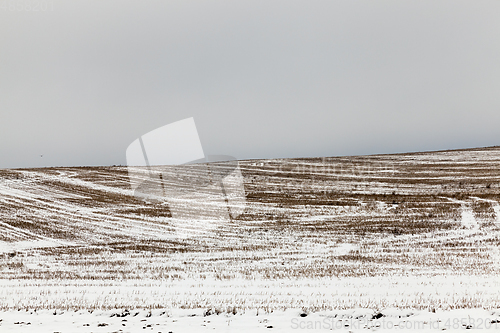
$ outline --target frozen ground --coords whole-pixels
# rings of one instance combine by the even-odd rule
[[[336,329],[340,319],[353,320],[345,331],[407,329],[407,322],[437,323],[418,331],[477,329],[498,329],[500,302],[500,204],[500,148],[410,154],[308,159],[241,161],[246,197],[246,207],[242,215],[210,232],[186,239],[174,238],[176,225],[166,204],[138,200],[132,195],[126,167],[113,167],[0,170],[0,331],[95,332],[131,331],[184,332],[206,329],[221,331],[289,331],[294,328]],[[394,325],[384,326],[384,319]]]
[[[101,310],[89,311],[85,310],[75,311],[48,310],[30,311],[0,312],[0,318],[9,318],[0,321],[1,332],[202,332],[206,331],[215,332],[309,332],[313,331],[328,332],[334,331],[345,332],[373,331],[378,332],[462,332],[466,330],[485,332],[494,332],[500,330],[500,312],[479,309],[442,311],[438,310],[434,312],[396,309],[387,308],[382,312],[362,308],[346,310],[307,312],[297,309],[268,312],[253,310],[237,313],[210,313],[205,310],[195,309],[184,310],[158,309],[150,311],[140,310]]]
[[[500,331],[500,312],[479,309],[443,311],[439,310],[435,312],[392,309],[386,309],[382,313],[361,308],[355,309],[308,313],[298,309],[291,309],[269,313],[255,310],[238,313],[228,313],[212,314],[202,310],[179,310],[159,309],[151,311],[139,310],[130,310],[108,311],[96,310],[91,312],[86,310],[74,311],[43,310],[35,311],[0,312],[0,318],[7,318],[0,322],[1,332],[203,332],[207,331],[226,332],[300,332],[323,331],[357,332],[361,331],[390,332],[396,331],[411,332],[461,332],[468,330],[487,332]]]

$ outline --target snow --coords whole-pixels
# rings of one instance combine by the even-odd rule
[[[184,309],[171,310],[167,309],[144,310],[140,309],[96,311],[77,311],[49,310],[0,312],[0,331],[5,332],[138,332],[202,332],[206,331],[227,332],[291,332],[332,331],[355,332],[362,331],[391,332],[395,331],[414,332],[461,332],[465,329],[484,331],[498,331],[500,327],[500,311],[491,311],[479,309],[444,311],[416,311],[393,309],[389,308],[379,311],[361,308],[347,310],[329,311],[321,311],[314,313],[307,313],[299,309],[291,309],[269,312],[253,310],[234,313],[207,314],[205,311]]]
[[[44,280],[40,279],[20,280],[0,280],[0,303],[4,309],[74,309],[139,308],[212,308],[224,312],[230,307],[245,310],[261,308],[271,312],[290,308],[304,308],[312,311],[360,308],[369,308],[375,311],[390,307],[402,309],[435,309],[452,310],[458,308],[480,308],[492,310],[500,307],[500,280],[495,276],[477,276],[441,274],[420,275],[381,276],[367,277],[280,279],[273,280],[263,279],[218,279],[211,277],[203,279],[176,279],[96,280]]]
[[[0,253],[13,252],[17,252],[29,249],[38,248],[47,248],[61,246],[66,245],[66,246],[70,245],[74,245],[74,243],[58,241],[48,240],[33,240],[29,241],[24,241],[10,242],[0,241]]]
[[[497,150],[449,152],[368,157],[335,160],[335,167],[325,169],[319,160],[293,160],[288,169],[278,170],[280,160],[264,160],[242,163],[249,193],[278,195],[286,190],[297,203],[292,205],[264,200],[246,201],[246,218],[222,225],[217,230],[177,243],[173,226],[183,222],[162,216],[135,213],[153,205],[129,200],[133,195],[119,172],[97,177],[92,172],[78,169],[18,170],[23,179],[0,179],[0,222],[0,309],[0,332],[83,332],[150,331],[158,332],[235,331],[245,332],[306,330],[384,331],[456,331],[466,329],[500,329],[494,321],[500,321],[499,238],[500,206],[495,186],[485,186],[500,179],[492,170],[500,164]],[[135,245],[164,244],[163,252],[117,249],[116,244]],[[422,221],[434,225],[451,223],[452,227],[397,232],[412,223]],[[71,237],[47,234],[36,229],[37,223],[44,226],[56,225],[58,231],[68,231]],[[310,196],[327,202],[330,194],[334,196],[333,204],[299,204],[303,197]],[[446,212],[434,218],[428,217],[438,205]],[[325,174],[324,183],[300,176],[318,177]],[[476,199],[487,203],[478,214]],[[33,222],[33,229],[26,228],[18,221]],[[372,169],[358,167],[371,159]],[[466,191],[459,187],[459,181],[465,183]],[[454,168],[442,173],[439,167]],[[105,200],[93,200],[100,194]],[[79,254],[79,250],[88,250],[88,254]],[[116,197],[117,203],[105,201]]]

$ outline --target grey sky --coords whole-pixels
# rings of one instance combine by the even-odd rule
[[[350,155],[500,145],[500,1],[376,1],[115,1],[54,1],[53,11],[37,12],[0,8],[0,168],[15,167],[125,164],[125,149],[139,136],[166,124],[194,116],[205,153],[232,155],[240,159],[255,158]]]

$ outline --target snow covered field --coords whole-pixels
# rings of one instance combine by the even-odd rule
[[[132,195],[126,167],[101,167],[0,170],[0,331],[81,332],[113,332],[124,331],[185,332],[206,329],[220,331],[251,331],[332,330],[337,329],[391,331],[395,329],[413,331],[478,329],[499,330],[500,312],[500,147],[428,153],[307,159],[240,161],[246,196],[246,206],[243,214],[213,230],[183,239],[175,238],[178,221],[174,221],[165,203],[142,201]]]
[[[402,331],[407,332],[462,332],[466,329],[485,332],[494,332],[500,330],[500,312],[480,309],[443,311],[430,312],[387,308],[382,313],[364,308],[346,310],[307,312],[297,309],[291,309],[269,313],[256,310],[234,313],[208,314],[206,310],[194,309],[125,310],[65,311],[46,310],[9,312],[0,312],[1,317],[9,317],[8,321],[2,324],[2,332],[202,332],[206,331],[227,332],[309,332],[313,331],[328,332],[334,331],[345,332],[371,331],[382,332]]]

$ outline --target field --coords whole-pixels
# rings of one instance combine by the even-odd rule
[[[180,238],[174,237],[177,224],[165,202],[141,200],[132,194],[127,167],[89,167],[0,170],[0,330],[36,330],[94,332],[152,330],[156,332],[212,330],[241,331],[308,329],[308,323],[331,318],[364,321],[364,326],[341,326],[354,331],[370,328],[373,323],[386,319],[442,320],[439,331],[449,319],[448,329],[500,329],[500,154],[500,146],[465,150],[366,156],[238,161],[243,177],[246,203],[243,214],[195,237]],[[393,328],[378,326],[380,330]]]

